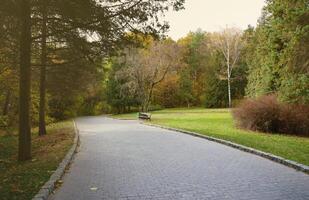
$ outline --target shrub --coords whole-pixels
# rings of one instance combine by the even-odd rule
[[[297,105],[283,104],[282,106],[281,104],[280,121],[281,125],[278,132],[281,133],[295,134],[309,136],[309,106],[301,105]]]
[[[273,133],[283,133],[288,134],[309,136],[309,105],[285,104],[278,101],[276,95],[267,95],[269,96],[264,96],[257,99],[248,99],[243,101],[238,107],[233,110],[233,116],[236,121],[237,125],[242,128],[257,131]]]

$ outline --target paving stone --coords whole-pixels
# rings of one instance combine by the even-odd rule
[[[134,121],[123,121],[100,117],[89,117],[76,120],[80,133],[81,146],[70,169],[64,177],[62,186],[51,196],[50,200],[140,200],[205,200],[209,199],[232,200],[273,200],[277,199],[284,200],[309,200],[309,176],[303,173],[261,157],[232,148],[218,143],[168,130],[146,126]],[[97,190],[91,190],[94,186]]]

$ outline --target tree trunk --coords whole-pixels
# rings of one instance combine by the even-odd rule
[[[143,112],[148,112],[149,110],[149,105],[152,97],[153,91],[155,85],[153,84],[150,89],[149,93],[147,97],[146,104],[145,102],[145,107]]]
[[[8,89],[5,100],[3,108],[3,112],[2,113],[3,115],[7,115],[8,114],[10,101],[11,93],[10,89]]]
[[[30,4],[30,0],[21,0],[20,7],[21,12],[20,15],[21,30],[20,47],[20,72],[19,95],[19,139],[18,160],[23,161],[31,159],[31,139],[30,116],[30,107],[31,95],[30,97],[31,89],[31,18],[30,11],[31,13]]]
[[[230,75],[228,78],[228,92],[229,104],[229,108],[233,107],[232,106],[231,92],[231,86],[230,79]]]
[[[46,109],[46,73],[47,53],[47,47],[46,43],[47,37],[46,39],[47,31],[47,16],[46,1],[44,0],[42,2],[42,32],[41,51],[41,59],[40,78],[40,92],[39,111],[39,136],[47,135],[46,134],[46,123],[45,119]]]
[[[228,104],[229,108],[233,107],[232,106],[231,91],[231,85],[230,81],[231,75],[230,57],[230,51],[229,47],[230,48],[228,44],[227,53],[227,74],[228,78],[227,76],[228,82],[228,99],[229,103],[228,101],[229,106]]]

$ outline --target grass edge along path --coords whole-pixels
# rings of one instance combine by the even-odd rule
[[[47,127],[48,135],[41,137],[37,137],[37,129],[33,129],[32,140],[32,160],[20,163],[16,161],[17,153],[17,135],[7,135],[1,132],[0,134],[0,200],[23,200],[32,199],[33,197],[50,177],[57,168],[59,164],[73,144],[74,134],[74,125],[72,121],[67,121],[51,124]]]
[[[235,127],[230,111],[227,109],[208,109],[198,108],[188,109],[182,108],[180,109],[167,109],[152,112],[152,121],[150,123],[190,131],[209,136],[229,141],[265,152],[269,153],[309,166],[309,138],[300,137],[288,135],[262,133],[244,130],[239,129]],[[131,113],[129,114],[113,115],[112,117],[119,119],[137,119],[137,113]]]

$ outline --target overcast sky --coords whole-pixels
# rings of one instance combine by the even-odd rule
[[[199,28],[205,31],[211,32],[220,30],[226,26],[236,26],[240,28],[244,29],[250,24],[254,26],[256,25],[257,21],[261,14],[262,7],[264,6],[264,0],[186,0],[185,8],[186,9],[178,12],[171,12],[166,14],[166,19],[170,24],[170,31],[168,35],[176,40],[180,38],[185,36],[189,31],[195,31]]]

